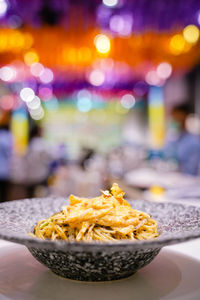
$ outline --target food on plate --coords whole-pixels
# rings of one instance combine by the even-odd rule
[[[86,242],[97,241],[104,241],[135,240],[144,240],[157,238],[158,234],[157,222],[146,213],[132,208],[128,202],[123,198],[125,193],[120,188],[115,182],[109,191],[102,191],[102,193],[99,197],[91,198],[81,198],[70,194],[69,200],[70,204],[62,207],[62,211],[44,220],[38,222],[34,229],[34,233],[30,233],[32,236],[43,239],[74,241],[82,241]]]

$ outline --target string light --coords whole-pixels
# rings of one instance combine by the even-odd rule
[[[108,53],[110,51],[111,45],[110,40],[106,35],[102,34],[99,34],[95,37],[94,42],[94,43],[98,52],[104,54]]]

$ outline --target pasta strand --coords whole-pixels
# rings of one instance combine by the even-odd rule
[[[103,191],[101,196],[90,199],[77,197],[73,195],[69,196],[70,204],[62,208],[62,211],[44,220],[38,222],[34,229],[34,233],[30,233],[30,235],[42,239],[50,239],[54,240],[59,239],[69,241],[80,241],[91,242],[92,240],[107,241],[114,241],[127,239],[132,240],[143,240],[156,238],[158,235],[157,222],[146,213],[133,209],[127,201],[123,198],[124,193],[115,182],[111,187],[111,191]]]

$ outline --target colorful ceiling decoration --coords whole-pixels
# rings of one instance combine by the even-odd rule
[[[127,38],[117,36],[113,37],[109,32],[103,32],[98,29],[89,28],[84,31],[80,29],[76,28],[76,32],[72,29],[68,31],[62,27],[44,27],[36,29],[31,28],[15,29],[7,29],[2,28],[0,31],[0,61],[5,65],[17,64],[16,61],[20,61],[30,68],[30,71],[25,72],[27,78],[34,75],[32,64],[40,62],[43,65],[54,70],[58,81],[74,81],[87,82],[95,86],[101,86],[104,82],[105,86],[113,86],[117,81],[123,83],[133,81],[136,79],[145,80],[151,85],[150,72],[155,71],[159,64],[165,62],[169,64],[173,71],[182,72],[186,71],[199,62],[200,55],[198,30],[196,40],[186,40],[183,31],[164,33],[160,33],[150,32],[139,35],[132,34]],[[96,77],[102,77],[99,82],[94,80],[96,73]],[[199,29],[194,26],[194,30]]]
[[[22,0],[0,0],[0,79],[16,97],[8,101],[8,91],[0,92],[7,97],[5,103],[15,101],[23,89],[30,89],[43,100],[50,99],[53,94],[60,96],[72,91],[85,88],[99,90],[105,95],[128,90],[136,96],[144,96],[150,86],[162,86],[172,74],[186,72],[195,66],[200,60],[200,33],[199,29],[200,23],[200,0],[156,0],[152,1],[146,0],[131,1],[127,0],[90,0],[86,1],[76,0],[36,0],[32,1]],[[25,98],[21,101],[31,102]]]
[[[169,61],[175,69],[187,69],[197,62],[200,56],[199,45],[199,32],[197,27],[190,28],[191,34],[184,36],[184,31],[174,31],[166,33],[162,33],[148,32],[140,35],[132,34],[128,37],[113,36],[110,32],[102,32],[100,28],[88,28],[86,31],[81,28],[72,29],[67,31],[64,27],[44,27],[36,29],[30,28],[16,29],[0,28],[0,61],[7,63],[17,59],[24,61],[29,65],[33,62],[40,62],[50,67],[56,67],[64,71],[68,68],[76,70],[78,66],[78,72],[83,70],[92,64],[96,59],[109,57],[116,61],[124,62],[131,67],[137,67],[140,69],[141,65],[145,65],[146,63],[155,65],[163,61]],[[36,53],[35,58],[31,55],[26,57],[29,49],[32,53]]]

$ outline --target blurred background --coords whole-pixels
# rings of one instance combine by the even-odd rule
[[[127,197],[157,201],[176,200],[192,201],[200,198],[200,49],[200,0],[156,0],[152,1],[146,0],[45,0],[0,0],[0,201],[4,201],[29,197],[45,197],[51,195],[67,197],[71,192],[80,196],[98,196],[100,189],[107,189],[114,182],[118,182],[126,192]]]

